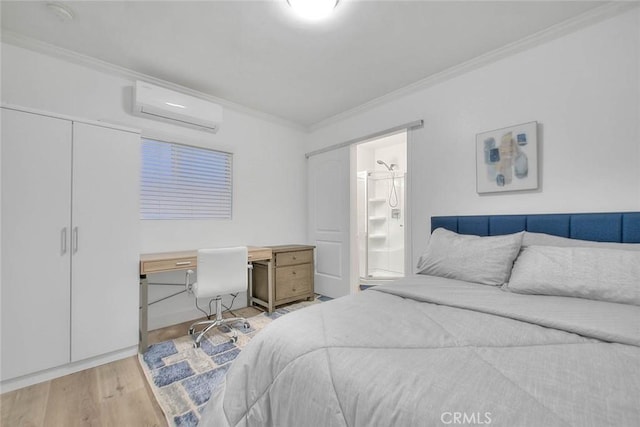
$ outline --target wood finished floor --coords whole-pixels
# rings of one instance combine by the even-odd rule
[[[20,389],[0,395],[0,427],[33,427],[44,426],[48,427],[103,426],[126,427],[167,426],[165,418],[145,379],[136,355],[121,360]],[[149,344],[176,338],[185,334],[190,322],[180,324],[149,332]],[[237,316],[251,317],[262,312],[254,307],[234,310]]]

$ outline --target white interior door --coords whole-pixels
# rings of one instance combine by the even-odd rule
[[[74,123],[73,159],[72,264],[72,308],[71,359],[75,361],[136,345],[137,341],[139,296],[138,279],[139,245],[139,198],[140,136],[136,134],[88,124]]]
[[[2,361],[0,377],[4,380],[68,363],[70,358],[69,336],[70,320],[70,262],[69,249],[71,205],[71,122],[40,115],[15,111],[2,108],[2,206],[1,349]]]
[[[309,157],[308,163],[308,190],[309,240],[316,246],[315,277],[314,281],[315,292],[334,298],[350,294],[350,147],[344,147]]]

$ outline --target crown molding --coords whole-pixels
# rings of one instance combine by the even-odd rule
[[[639,1],[626,1],[622,0],[607,3],[519,40],[457,65],[347,110],[307,126],[217,97],[101,60],[47,43],[7,30],[1,31],[1,41],[10,44],[90,68],[105,73],[132,80],[142,80],[219,104],[237,112],[307,133],[317,130],[398,99],[498,61],[504,58],[527,50],[633,9],[640,6]]]
[[[310,133],[348,118],[371,110],[386,103],[390,102],[472,71],[510,56],[530,49],[605,20],[614,16],[624,13],[640,6],[638,1],[626,1],[613,1],[585,12],[575,17],[566,20],[519,40],[437,73],[396,90],[315,123],[308,127]]]
[[[1,42],[13,45],[93,69],[100,72],[131,80],[143,80],[153,84],[219,104],[226,108],[260,119],[291,128],[305,133],[309,131],[308,127],[237,103],[217,97],[177,84],[126,68],[86,55],[63,48],[8,30],[1,30]]]

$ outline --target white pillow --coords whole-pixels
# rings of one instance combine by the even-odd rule
[[[522,246],[545,246],[568,247],[590,247],[640,251],[640,244],[607,242],[601,242],[573,239],[558,236],[542,233],[538,233],[525,231],[523,237]]]
[[[484,237],[458,234],[442,228],[437,228],[432,234],[426,252],[420,257],[417,268],[419,274],[424,274],[497,286],[504,284],[508,279],[514,261],[521,247],[522,233],[500,236]]]
[[[514,265],[510,280],[505,289],[518,293],[577,297],[596,300],[640,305],[640,252],[601,248],[533,246],[523,248]]]

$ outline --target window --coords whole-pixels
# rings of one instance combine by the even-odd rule
[[[141,219],[230,219],[232,212],[232,154],[218,151],[142,138],[141,210]]]

